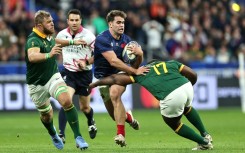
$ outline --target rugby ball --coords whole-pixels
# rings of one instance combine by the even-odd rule
[[[138,45],[138,43],[134,41],[132,41],[127,44],[126,45],[123,50],[122,54],[122,58],[124,62],[128,64],[133,64],[131,63],[135,62],[136,58],[136,56],[134,53],[133,55],[131,51],[127,49],[128,46],[133,45]]]

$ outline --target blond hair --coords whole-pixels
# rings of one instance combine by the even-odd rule
[[[35,15],[34,20],[34,24],[37,25],[41,23],[43,23],[44,19],[49,17],[52,15],[48,12],[43,10],[40,10],[36,12]]]

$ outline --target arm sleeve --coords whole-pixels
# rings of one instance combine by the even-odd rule
[[[177,65],[179,72],[181,72],[185,65],[177,61],[174,61]]]
[[[112,46],[110,42],[111,41],[107,39],[109,38],[100,37],[99,38],[98,37],[95,43],[95,44],[98,48],[100,53],[101,53],[108,51],[112,51],[113,50]]]
[[[31,48],[37,47],[40,48],[40,44],[39,41],[34,38],[29,39],[27,40],[27,44],[26,44],[28,49]]]

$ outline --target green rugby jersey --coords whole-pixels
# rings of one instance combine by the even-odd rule
[[[27,67],[26,79],[27,83],[27,84],[40,85],[45,85],[53,75],[54,74],[58,72],[58,68],[55,56],[44,61],[36,63],[31,63],[28,58],[28,52],[27,54],[28,49],[38,47],[36,48],[40,48],[40,52],[43,53],[49,53],[54,46],[55,45],[55,41],[53,37],[48,37],[42,33],[37,30],[38,29],[33,28],[33,32],[28,36],[27,41],[25,47],[25,59]]]
[[[189,81],[187,78],[180,74],[180,71],[183,69],[184,65],[176,61],[173,60],[169,61],[165,61],[167,62],[159,61],[153,61],[145,66],[150,67],[150,71],[144,76],[144,75],[131,76],[132,81],[136,83],[138,83],[143,86],[150,92],[154,95],[156,99],[160,100],[164,99],[167,95],[177,88],[181,86]]]

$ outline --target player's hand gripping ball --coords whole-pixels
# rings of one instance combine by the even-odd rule
[[[130,41],[124,48],[122,54],[123,61],[128,64],[130,64],[134,63],[136,59],[136,55],[131,52],[131,50],[128,50],[127,47],[131,45],[135,45],[139,46],[139,44],[135,41]]]

